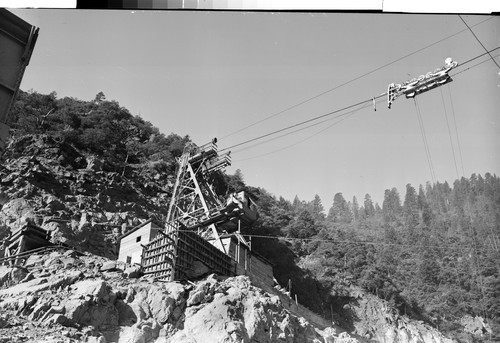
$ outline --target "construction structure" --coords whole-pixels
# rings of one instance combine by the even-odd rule
[[[413,98],[417,95],[423,93],[452,81],[452,78],[448,74],[450,70],[458,66],[458,63],[451,58],[446,58],[444,66],[424,75],[420,75],[418,78],[414,78],[401,84],[392,83],[388,85],[387,96],[388,109],[390,109],[393,101],[400,96],[404,94],[406,98]]]
[[[142,256],[144,248],[144,245],[154,239],[160,230],[160,227],[154,223],[150,219],[133,228],[118,238],[120,242],[120,246],[118,260],[131,265],[134,264],[141,264]]]
[[[210,272],[214,272],[221,275],[235,275],[233,265],[230,257],[223,253],[208,241],[201,237],[194,231],[187,230],[186,227],[182,225],[178,227],[170,227],[168,233],[161,231],[145,248],[142,260],[142,264],[145,274],[151,274],[160,279],[169,281],[190,279],[198,277]]]
[[[164,228],[151,236],[150,242],[137,243],[131,251],[137,230],[126,233],[121,239],[120,254],[122,261],[128,248],[127,256],[141,251],[141,263],[145,273],[166,281],[190,279],[212,272],[229,276],[246,274],[256,281],[272,284],[273,280],[271,263],[251,250],[251,244],[241,233],[241,229],[250,226],[258,217],[256,205],[245,191],[230,194],[225,198],[215,192],[215,182],[222,177],[221,171],[231,163],[229,152],[219,156],[215,139],[207,144],[199,147],[191,143],[186,146],[182,155],[178,160],[177,176],[167,214],[167,222]]]
[[[29,62],[37,40],[39,29],[26,22],[12,13],[4,9],[0,9],[0,153],[5,149],[9,136],[8,116],[14,102],[22,80],[25,69]]]
[[[20,257],[25,252],[40,248],[49,246],[51,245],[50,241],[51,235],[48,231],[31,223],[28,223],[15,231],[3,242],[4,248],[4,259],[9,261],[8,263],[12,265],[21,264],[25,261]]]
[[[229,257],[236,262],[235,267],[235,275],[248,275],[253,282],[260,286],[263,284],[268,286],[274,284],[275,282],[272,265],[268,260],[256,252],[251,250],[251,246],[239,232],[233,232],[235,233],[221,235],[220,239]]]

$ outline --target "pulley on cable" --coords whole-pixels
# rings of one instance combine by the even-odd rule
[[[388,108],[390,108],[393,101],[400,96],[404,94],[408,98],[413,98],[417,95],[423,93],[432,89],[451,82],[452,80],[448,73],[452,69],[459,65],[458,63],[451,58],[446,58],[444,66],[426,74],[400,84],[391,83],[388,87],[387,94]]]

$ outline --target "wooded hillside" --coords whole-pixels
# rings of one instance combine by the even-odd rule
[[[349,296],[347,290],[350,285],[358,285],[393,304],[401,312],[431,323],[445,332],[461,331],[458,324],[476,316],[484,318],[498,331],[500,316],[500,178],[487,172],[484,176],[477,174],[456,181],[450,186],[448,182],[422,185],[415,187],[408,184],[402,198],[396,188],[386,190],[382,206],[373,203],[368,193],[360,204],[355,197],[348,202],[341,193],[335,194],[327,211],[317,195],[312,201],[303,201],[296,197],[293,202],[271,196],[263,189],[253,189],[254,194],[258,194],[261,217],[257,229],[259,234],[280,237],[275,242],[289,248],[293,255],[284,248],[280,251],[270,247],[269,239],[255,239],[256,245],[277,265],[276,272],[281,283],[291,278],[299,297],[314,305],[314,309],[328,315],[331,304],[342,304]],[[297,275],[291,267],[295,263],[302,269]]]

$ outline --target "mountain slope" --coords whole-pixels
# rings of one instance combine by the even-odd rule
[[[452,343],[437,331],[423,324],[416,323],[392,313],[383,303],[358,292],[357,303],[351,305],[361,319],[356,331],[371,339],[364,339],[357,335],[351,335],[335,325],[322,330],[314,327],[304,318],[294,315],[286,306],[278,295],[266,292],[252,285],[247,276],[229,277],[219,277],[212,275],[199,281],[186,283],[170,282],[161,282],[149,277],[140,277],[140,270],[136,268],[125,269],[125,265],[94,255],[61,248],[31,255],[23,267],[0,266],[0,303],[1,315],[0,342],[175,342],[179,343],[204,342],[315,342],[403,342]]]
[[[116,172],[102,170],[102,158],[98,155],[82,152],[65,142],[60,142],[47,135],[25,135],[12,140],[7,153],[3,157],[4,162],[0,167],[0,194],[3,206],[0,211],[0,231],[3,237],[28,220],[50,231],[54,240],[76,246],[103,256],[116,257],[115,238],[126,229],[150,218],[161,222],[165,215],[168,207],[168,194],[164,182],[164,178],[144,173],[129,179]]]
[[[74,326],[75,320],[94,327],[104,326],[100,335],[114,341],[124,331],[124,337],[137,336],[137,342],[174,337],[176,341],[192,342],[213,333],[221,341],[293,341],[298,338],[307,341],[331,339],[336,342],[361,341],[398,342],[450,342],[429,325],[428,316],[417,317],[418,304],[411,304],[401,295],[414,289],[392,281],[390,272],[374,263],[388,265],[389,255],[400,250],[386,251],[347,242],[356,238],[356,229],[368,237],[374,231],[389,233],[394,226],[403,238],[405,226],[398,222],[382,223],[382,209],[373,210],[364,220],[354,219],[346,202],[334,208],[340,212],[325,218],[319,198],[310,203],[277,199],[262,189],[245,186],[241,173],[226,175],[220,183],[221,193],[247,188],[257,200],[261,217],[252,229],[253,234],[273,237],[254,237],[251,247],[274,262],[275,276],[283,286],[293,279],[293,292],[302,304],[334,320],[336,325],[324,332],[301,319],[292,308],[271,289],[265,294],[241,278],[222,280],[209,279],[201,282],[205,299],[193,306],[182,305],[169,323],[148,314],[148,305],[139,305],[135,323],[119,317],[122,310],[131,312],[114,298],[121,286],[137,282],[122,277],[122,271],[101,270],[95,266],[109,264],[105,258],[116,259],[117,236],[150,217],[161,226],[164,222],[174,179],[175,162],[189,138],[172,134],[166,137],[149,123],[132,116],[115,102],[105,100],[102,94],[87,102],[69,98],[57,99],[55,94],[21,93],[13,117],[14,136],[5,154],[0,157],[0,239],[31,222],[50,231],[54,243],[60,242],[99,256],[86,257],[45,255],[29,269],[4,270],[4,281],[0,305],[11,310],[12,323],[25,323],[36,326],[54,314],[60,314],[52,325]],[[79,289],[89,284],[112,291],[104,299],[114,299],[104,314],[87,304],[83,308],[56,298],[57,312],[47,314],[48,308],[43,305],[40,316],[30,316],[38,305],[21,303],[30,291],[35,297],[45,297],[66,286],[68,298],[81,297]],[[146,299],[148,286],[170,295],[170,286],[142,278],[133,290]],[[426,323],[413,321],[399,313],[407,313],[410,317],[426,319]],[[87,331],[78,326],[75,335],[83,337]],[[185,295],[191,292],[188,285],[182,285]],[[14,306],[8,300],[14,296],[19,300]],[[409,249],[400,255],[413,258]],[[160,337],[159,333],[163,328],[167,333]],[[180,316],[184,316],[182,323],[177,326]],[[52,257],[61,262],[49,262]],[[362,291],[360,285],[373,294]],[[174,324],[175,330],[165,324]]]

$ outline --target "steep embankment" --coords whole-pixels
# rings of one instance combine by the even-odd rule
[[[113,262],[90,254],[80,255],[73,251],[60,251],[42,255],[32,255],[28,260],[25,267],[0,267],[0,301],[1,317],[0,342],[162,342],[316,342],[333,341],[337,335],[332,330],[321,333],[302,318],[294,316],[284,308],[279,297],[271,295],[251,285],[248,278],[244,276],[222,279],[211,276],[204,280],[195,283],[159,282],[143,277],[137,279],[138,271],[134,269],[122,270]]]
[[[353,299],[347,306],[352,312],[356,319],[354,322],[354,333],[378,342],[386,343],[399,342],[422,342],[429,343],[433,342],[452,343],[454,341],[443,336],[440,332],[421,321],[412,320],[406,316],[401,315],[387,302],[356,287],[351,287],[350,292]]]
[[[201,281],[181,283],[175,282],[161,282],[141,275],[140,270],[136,268],[125,269],[123,265],[89,253],[81,254],[71,250],[55,250],[40,254],[32,254],[23,267],[0,266],[0,342],[182,342],[328,342],[345,343],[350,342],[447,343],[451,341],[443,337],[440,333],[421,323],[416,323],[392,313],[382,302],[359,293],[357,301],[349,305],[359,319],[353,334],[349,334],[338,327],[318,329],[302,317],[289,310],[282,297],[251,285],[249,279],[244,276],[221,278],[212,275]],[[365,340],[354,333],[366,336]]]
[[[53,240],[60,241],[103,256],[116,257],[115,238],[124,231],[126,227],[134,226],[147,219],[154,218],[161,221],[168,207],[167,180],[159,174],[135,172],[133,178],[128,179],[116,172],[102,171],[103,162],[98,156],[80,151],[69,144],[57,141],[48,135],[26,135],[12,141],[0,167],[0,238],[5,237],[13,230],[22,226],[26,221],[30,221],[52,232]]]

